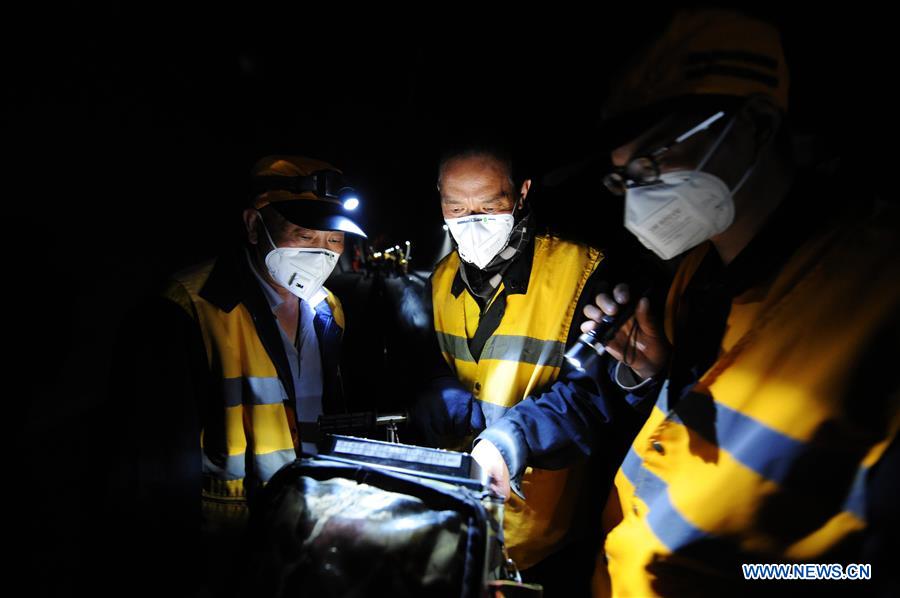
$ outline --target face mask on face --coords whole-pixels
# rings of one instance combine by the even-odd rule
[[[751,174],[754,164],[747,169],[733,190],[729,190],[728,186],[719,178],[702,170],[726,136],[734,122],[733,118],[695,170],[676,171],[660,174],[659,182],[649,185],[629,187],[626,191],[625,212],[625,227],[640,240],[642,244],[663,259],[670,259],[725,231],[733,222],[735,211],[733,197]]]
[[[276,246],[265,225],[260,214],[259,221],[270,243],[274,249],[265,256],[265,263],[269,273],[276,282],[301,299],[308,301],[320,291],[325,281],[330,275],[337,263],[339,257],[338,253],[322,248],[282,248]]]
[[[506,247],[514,226],[514,216],[510,214],[479,214],[444,220],[457,244],[457,248],[461,259],[476,266],[480,269],[484,269],[491,261],[497,255]]]

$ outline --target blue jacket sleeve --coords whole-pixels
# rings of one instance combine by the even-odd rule
[[[564,361],[557,381],[547,389],[520,402],[489,428],[480,434],[475,442],[486,438],[496,446],[507,463],[514,489],[527,464],[546,469],[556,469],[566,466],[578,453],[588,456],[606,450],[614,461],[636,433],[656,399],[661,384],[655,379],[629,392],[614,382],[614,371],[617,361],[604,355],[585,370],[577,369]],[[579,300],[567,343],[569,347],[580,334],[583,307],[605,288],[605,279],[611,275],[606,269],[598,269],[586,286]]]
[[[614,386],[606,371],[611,359],[601,358],[587,371],[578,370],[567,364],[563,365],[559,379],[544,393],[526,398],[511,409],[499,420],[479,435],[475,442],[486,438],[497,447],[507,464],[514,486],[528,464],[545,469],[558,469],[572,462],[578,453],[589,456],[605,448],[618,455],[622,445],[627,443],[645,416],[646,410],[635,410],[626,399],[626,392]],[[638,404],[652,403],[655,395],[650,389]],[[637,401],[637,397],[629,395],[631,399]]]

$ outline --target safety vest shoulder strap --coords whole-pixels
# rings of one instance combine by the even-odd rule
[[[336,324],[343,330],[345,329],[345,317],[341,302],[334,293],[327,289],[326,288],[327,295],[325,301],[330,310],[332,316]]]
[[[441,293],[449,293],[451,287],[460,265],[460,259],[458,253],[454,249],[436,265],[431,278],[431,285],[434,297],[436,296],[439,288]]]

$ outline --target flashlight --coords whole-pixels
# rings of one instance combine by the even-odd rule
[[[615,336],[621,326],[632,317],[636,306],[640,298],[646,294],[646,290],[642,293],[636,294],[634,299],[623,305],[620,304],[616,315],[604,315],[595,329],[582,334],[568,350],[565,355],[565,360],[575,368],[582,371],[586,370],[594,360],[606,353],[606,346]]]

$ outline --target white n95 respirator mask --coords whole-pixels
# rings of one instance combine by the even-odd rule
[[[512,214],[478,214],[445,220],[451,234],[456,243],[459,255],[462,260],[472,264],[483,270],[507,245],[514,226],[514,218]]]
[[[630,188],[626,191],[625,212],[625,227],[637,237],[643,245],[663,259],[670,259],[725,231],[733,222],[735,211],[732,192],[722,180],[710,173],[698,171],[677,171],[660,174],[660,182],[652,185]]]
[[[637,237],[643,245],[663,259],[670,259],[725,231],[733,222],[735,215],[734,196],[746,181],[755,166],[755,161],[745,172],[733,189],[729,189],[725,182],[718,177],[702,170],[725,138],[734,124],[732,120],[694,170],[673,171],[659,174],[659,181],[652,184],[627,187],[625,202],[625,227]]]
[[[275,281],[296,296],[306,301],[310,301],[322,288],[324,283],[333,271],[338,261],[339,254],[333,251],[322,248],[305,248],[277,247],[274,242],[260,216],[259,221],[273,249],[265,256],[265,263],[269,273]]]

